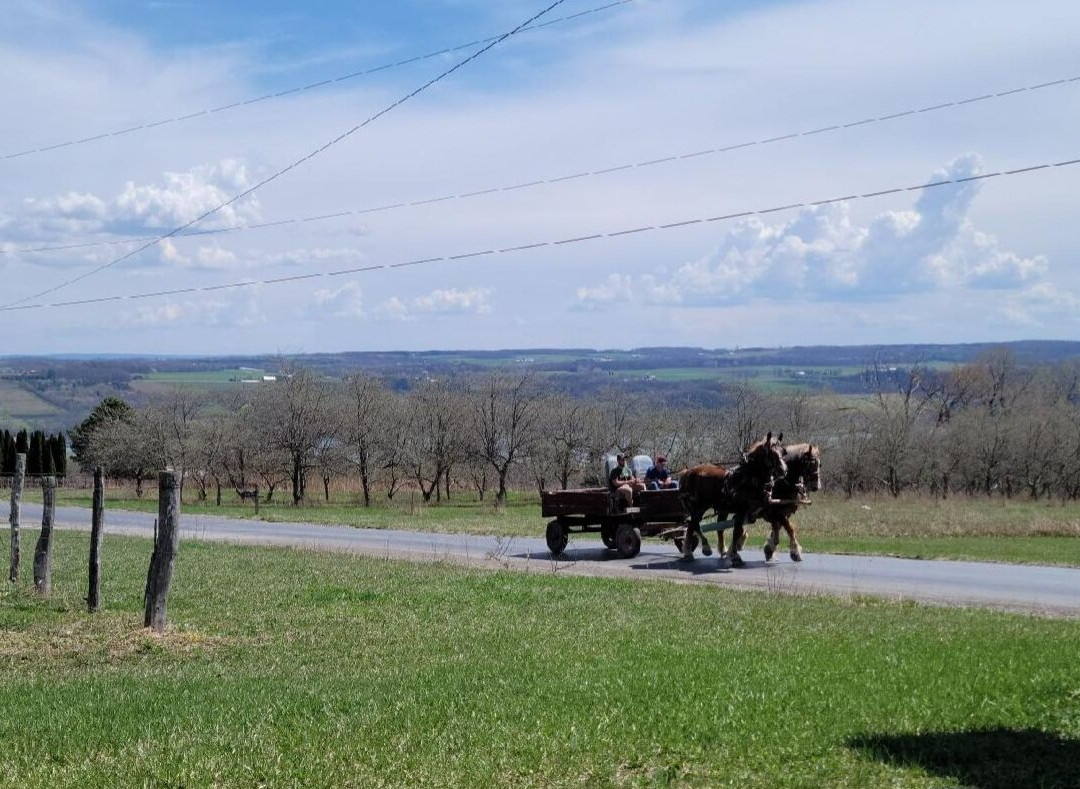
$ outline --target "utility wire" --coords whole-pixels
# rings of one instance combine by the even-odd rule
[[[692,152],[652,158],[643,161],[553,177],[537,179],[527,182],[489,188],[462,193],[331,213],[223,228],[200,230],[176,234],[181,237],[214,235],[340,218],[471,198],[501,192],[515,191],[550,184],[598,176],[621,171],[730,152],[756,146],[760,146],[894,120],[903,117],[963,106],[990,99],[1010,96],[1080,81],[1080,76],[1072,77],[930,106],[921,109],[897,112],[853,122],[836,124],[807,131],[771,137]],[[142,236],[133,238],[54,245],[0,248],[0,254],[37,253],[130,244],[154,238],[154,236]]]
[[[1062,168],[1080,164],[1080,158],[958,178],[941,180],[910,186],[884,189],[832,198],[729,213],[713,216],[590,234],[567,238],[503,247],[495,247],[465,253],[430,257],[389,264],[376,264],[332,271],[311,273],[258,280],[248,280],[210,286],[200,286],[131,294],[120,294],[68,301],[0,307],[0,312],[66,307],[187,294],[202,293],[342,276],[380,270],[396,269],[442,262],[456,262],[492,256],[626,236],[734,219],[766,215],[801,208],[815,207],[839,202],[859,200],[906,192],[920,191],[943,186],[1025,174],[1055,168]]]
[[[47,289],[2,306],[9,307],[46,295],[85,279],[101,271],[109,268],[163,241],[200,222],[211,215],[243,198],[342,141],[458,70],[506,39],[562,4],[566,0],[556,0],[544,9],[513,29],[488,43],[478,50],[391,104],[297,160],[270,175],[247,189],[165,234],[158,236],[136,248],[106,263]]]
[[[395,68],[481,45],[502,40],[503,36],[493,36],[428,53],[330,78],[302,86],[291,88],[250,99],[163,119],[86,137],[0,155],[0,161],[30,156],[110,138],[119,137],[142,131],[249,106],[285,96],[294,95]],[[537,24],[530,24],[515,32],[519,33],[536,31],[546,27],[570,21],[629,3],[635,0],[615,0],[604,5]]]

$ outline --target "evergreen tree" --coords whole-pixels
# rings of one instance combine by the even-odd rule
[[[44,432],[36,430],[30,434],[28,451],[27,456],[27,476],[41,475],[42,471],[42,461],[44,453]]]
[[[63,433],[59,432],[52,440],[52,450],[53,464],[55,472],[58,476],[66,476],[67,454],[66,440]]]
[[[21,453],[26,454],[29,450],[29,438],[26,430],[24,429],[19,431],[16,437],[16,453]]]
[[[40,470],[41,475],[55,475],[55,467],[49,439],[41,432],[40,445],[41,443]]]
[[[5,429],[0,437],[0,453],[0,473],[7,474],[13,474],[15,465],[15,440],[9,430]]]

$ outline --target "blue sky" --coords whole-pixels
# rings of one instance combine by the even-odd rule
[[[581,345],[616,347],[655,343],[715,346],[861,342],[950,342],[1076,336],[1080,286],[1073,230],[1079,167],[621,236],[608,233],[1074,159],[1080,110],[1080,81],[954,107],[725,152],[439,202],[424,201],[591,172],[847,123],[1080,75],[1080,17],[1066,0],[1039,0],[1023,5],[954,0],[810,0],[770,3],[633,0],[620,6],[511,40],[384,117],[201,223],[200,228],[239,231],[171,239],[50,295],[44,302],[195,288],[185,294],[0,314],[0,331],[10,338],[30,323],[50,329],[26,333],[10,351],[204,353]],[[75,2],[11,0],[1,31],[0,156],[240,102],[497,33],[536,13],[541,3],[468,0],[386,3]],[[236,109],[28,156],[0,159],[0,257],[7,303],[86,274],[132,248],[124,239],[164,234],[274,174],[452,65],[466,53],[454,53]],[[207,287],[374,267],[369,271],[237,289]],[[458,255],[595,235],[602,239],[473,258]],[[565,0],[552,17],[603,6],[603,0]],[[344,212],[335,218],[244,231],[250,225]],[[421,204],[371,214],[359,210],[399,203]],[[456,258],[410,267],[393,264],[428,258]],[[48,252],[34,249],[79,243],[98,245]],[[655,327],[635,336],[626,325]]]

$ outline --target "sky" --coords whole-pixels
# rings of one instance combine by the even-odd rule
[[[1074,1],[888,0],[623,0],[566,0],[538,20],[555,23],[512,36],[402,103],[398,101],[481,49],[455,47],[509,32],[553,0],[404,0],[400,2],[212,2],[208,0],[6,0],[0,52],[0,353],[292,354],[332,351],[663,346],[727,347],[1074,339],[1080,334],[1080,242],[1077,235],[1080,164],[979,180],[978,176],[1080,158],[1080,79],[1080,29]],[[924,190],[907,187],[973,178]]]

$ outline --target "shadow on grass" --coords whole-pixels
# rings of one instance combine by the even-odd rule
[[[1080,789],[1080,741],[1064,738],[1055,734],[1031,729],[1018,730],[995,728],[969,731],[901,734],[862,735],[849,740],[848,745],[886,763],[907,767],[919,767],[938,776],[954,779],[966,787],[977,789],[1012,789],[1016,787],[1039,787],[1043,789]]]

